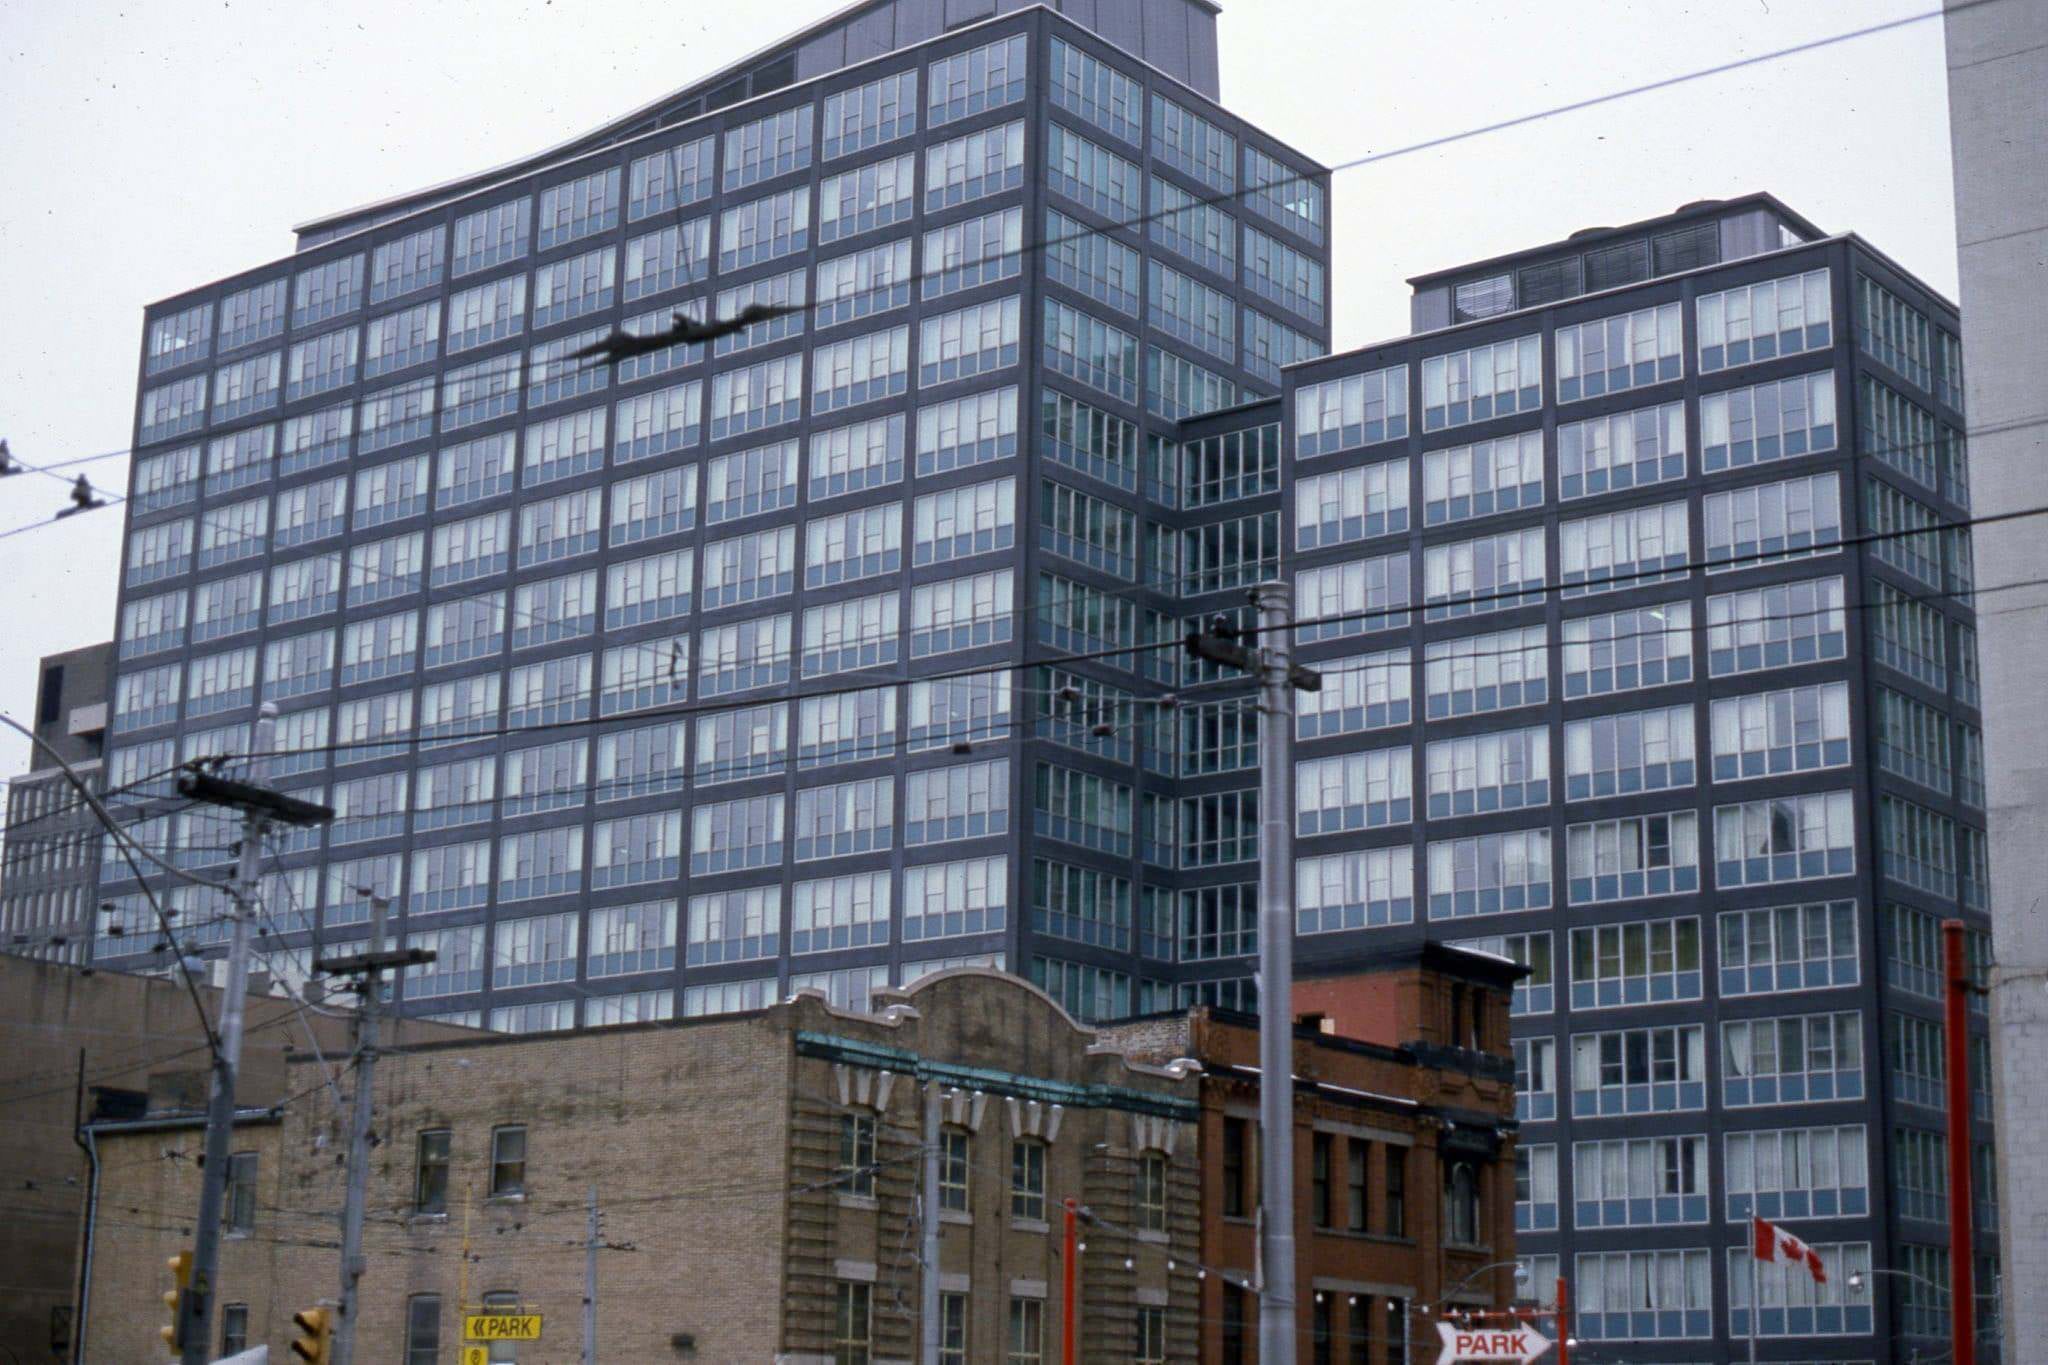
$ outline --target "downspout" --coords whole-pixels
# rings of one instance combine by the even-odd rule
[[[73,1319],[71,1365],[83,1365],[91,1286],[97,1207],[101,1169],[92,1128],[82,1122],[82,1104],[84,1077],[84,1054],[81,1050],[78,1095],[75,1105],[74,1141],[84,1150],[89,1161],[88,1203],[81,1259],[78,1307]]]

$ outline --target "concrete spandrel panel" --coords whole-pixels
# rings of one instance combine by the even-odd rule
[[[835,28],[806,42],[799,50],[797,66],[799,80],[811,79],[843,68],[846,64],[846,35],[844,30]]]
[[[887,53],[897,47],[895,5],[889,5],[856,17],[847,27],[847,64],[852,65]]]
[[[1144,0],[1144,48],[1141,54],[1148,63],[1188,84],[1189,56],[1188,31],[1191,15],[1186,0]]]
[[[1213,101],[1221,103],[1218,45],[1215,16],[1197,13],[1191,8],[1187,11],[1188,55],[1189,70],[1182,77],[1189,86]]]
[[[896,36],[899,46],[908,46],[927,41],[940,35],[945,27],[944,0],[898,0],[897,6]]]
[[[997,12],[995,0],[944,0],[945,23],[948,28],[956,27],[994,16]]]
[[[1092,30],[1096,29],[1098,22],[1098,0],[1060,0],[1057,6],[1058,11],[1075,22]]]
[[[1144,53],[1144,26],[1140,0],[1098,0],[1096,30],[1103,39],[1124,50],[1142,57]]]

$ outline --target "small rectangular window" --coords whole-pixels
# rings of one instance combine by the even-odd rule
[[[492,1135],[492,1164],[490,1193],[493,1198],[524,1196],[526,1192],[527,1130],[522,1124],[495,1128]]]
[[[422,1131],[417,1137],[414,1211],[420,1214],[445,1215],[447,1207],[451,1133],[447,1128]],[[438,1304],[435,1305],[435,1321],[438,1328]]]
[[[231,1155],[225,1195],[225,1228],[231,1234],[246,1234],[255,1229],[259,1154],[254,1152],[238,1152]]]
[[[1039,1140],[1026,1138],[1012,1141],[1011,1214],[1013,1218],[1043,1221],[1046,1211],[1046,1145]]]

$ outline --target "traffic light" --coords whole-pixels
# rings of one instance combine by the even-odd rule
[[[1232,668],[1249,671],[1258,666],[1252,651],[1243,644],[1241,632],[1228,615],[1219,613],[1212,617],[1206,631],[1189,631],[1184,638],[1184,650],[1190,658]]]
[[[189,1292],[194,1259],[191,1251],[182,1251],[166,1260],[175,1287],[162,1293],[162,1301],[172,1320],[160,1329],[160,1336],[165,1345],[173,1350],[181,1350],[183,1345],[184,1295]]]
[[[328,1365],[333,1326],[331,1310],[324,1308],[316,1307],[300,1311],[294,1315],[293,1322],[299,1334],[288,1349],[292,1357],[316,1365]]]

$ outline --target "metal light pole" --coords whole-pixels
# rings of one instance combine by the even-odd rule
[[[1974,1255],[1969,1075],[1966,997],[1972,986],[1968,978],[1964,921],[1952,918],[1943,921],[1945,972],[1946,1085],[1950,1221],[1951,1333],[1954,1365],[1975,1365],[1975,1339]]]
[[[1256,673],[1260,686],[1258,737],[1261,772],[1259,792],[1258,985],[1260,1016],[1260,1262],[1259,1357],[1264,1365],[1294,1365],[1298,1339],[1293,1195],[1294,1144],[1292,1064],[1292,953],[1295,930],[1293,887],[1292,763],[1296,690],[1321,690],[1320,674],[1292,663],[1293,595],[1290,583],[1275,580],[1256,587],[1249,596],[1258,609],[1257,647],[1246,647],[1227,616],[1217,615],[1205,630],[1190,631],[1184,642],[1188,654],[1197,660]]]
[[[941,1094],[937,1080],[926,1081],[922,1166],[921,1289],[921,1342],[920,1365],[937,1365],[942,1345],[940,1272]]]
[[[1294,1365],[1297,1344],[1296,1261],[1294,1229],[1294,1141],[1292,1068],[1293,832],[1290,794],[1295,716],[1294,680],[1291,674],[1292,586],[1283,580],[1261,584],[1252,594],[1258,608],[1259,742],[1260,746],[1258,932],[1260,1030],[1261,1216],[1261,1285],[1258,1356],[1263,1365]]]

